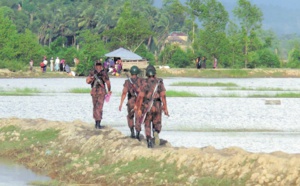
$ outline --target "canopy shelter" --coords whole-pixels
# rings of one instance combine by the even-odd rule
[[[128,50],[121,47],[122,48],[120,48],[104,55],[107,57],[117,58],[121,58],[123,62],[124,61],[129,61],[140,60],[144,59],[140,56]]]
[[[138,67],[142,72],[141,74],[143,77],[145,73],[144,69],[148,66],[148,61],[140,56],[132,52],[121,47],[122,48],[120,48],[109,53],[105,54],[105,56],[110,58],[114,58],[114,62],[115,61],[119,58],[121,58],[122,62],[122,68],[123,70],[128,69],[130,69],[133,65]]]

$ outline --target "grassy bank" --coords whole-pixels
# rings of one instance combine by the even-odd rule
[[[300,77],[300,73],[299,70],[295,69],[200,69],[202,70],[196,69],[177,69],[173,68],[175,69],[157,69],[157,75],[160,77],[185,77],[206,78],[267,78],[271,77],[276,78],[282,77],[280,78],[293,77]]]
[[[18,88],[8,91],[4,91],[0,89],[0,96],[29,96],[38,95],[36,94],[41,93],[41,91],[35,88]]]
[[[197,82],[175,82],[177,83],[173,83],[169,86],[191,86],[208,87],[237,87],[238,85],[234,83],[225,83],[219,82],[213,83]]]
[[[158,147],[154,149],[148,149],[144,142],[139,142],[135,139],[129,138],[110,128],[106,129],[100,131],[78,123],[69,123],[51,122],[43,120],[2,120],[0,122],[0,156],[11,159],[24,165],[35,172],[42,173],[50,176],[53,180],[49,182],[32,182],[31,185],[47,185],[52,186],[59,185],[82,184],[113,185],[204,185],[212,186],[217,185],[227,186],[234,185],[244,185],[246,180],[240,179],[220,178],[204,171],[200,173],[200,167],[196,167],[192,168],[183,164],[179,166],[178,161],[174,160],[173,149],[166,146]]]
[[[207,78],[267,78],[271,77],[276,78],[282,77],[280,78],[295,77],[300,77],[300,71],[297,69],[200,69],[202,70],[191,68],[181,68],[161,69],[157,68],[157,77],[184,77]],[[12,77],[21,78],[73,78],[75,77],[71,76],[64,72],[52,72],[48,71],[45,73],[41,73],[40,68],[36,68],[32,71],[20,71],[12,72],[6,69],[0,69],[0,78],[8,78]],[[126,77],[124,72],[123,74],[122,72],[121,77]]]

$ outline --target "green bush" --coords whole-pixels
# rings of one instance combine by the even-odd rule
[[[150,64],[154,65],[155,63],[155,58],[153,54],[154,53],[152,53],[149,51],[148,51],[146,46],[144,45],[142,45],[134,52],[139,55],[143,58],[147,59]]]
[[[289,58],[288,60],[287,67],[294,68],[300,68],[300,49],[293,49],[289,54]]]
[[[265,48],[258,51],[252,52],[249,53],[249,59],[248,68],[276,68],[280,67],[280,62],[278,56],[272,51],[269,49]]]
[[[76,74],[78,74],[80,76],[87,76],[91,70],[92,70],[94,65],[94,61],[82,61],[77,65],[76,70]]]
[[[24,65],[24,64],[15,60],[16,61],[7,60],[3,60],[5,61],[1,61],[0,64],[0,68],[6,68],[13,72],[19,71],[22,70],[20,71],[24,71],[28,70],[28,65]]]

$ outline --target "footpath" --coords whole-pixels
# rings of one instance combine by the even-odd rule
[[[0,156],[7,158],[24,165],[28,168],[38,173],[43,173],[49,176],[54,180],[48,185],[68,185],[75,184],[106,185],[226,185],[300,185],[299,169],[300,165],[300,154],[288,154],[280,152],[275,152],[270,154],[262,153],[250,153],[235,147],[218,150],[210,146],[203,148],[174,148],[165,140],[161,141],[162,145],[149,150],[144,139],[140,142],[127,136],[116,130],[109,127],[99,130],[94,129],[92,125],[79,121],[68,122],[54,121],[49,121],[42,119],[1,118],[0,123]]]

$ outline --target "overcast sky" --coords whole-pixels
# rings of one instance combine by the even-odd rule
[[[256,5],[260,8],[264,15],[263,26],[264,29],[271,29],[276,33],[280,35],[285,34],[291,34],[295,33],[300,34],[300,0],[250,0],[251,3]],[[228,12],[232,15],[232,9],[237,5],[237,0],[219,0],[224,6]],[[154,0],[154,5],[158,7],[162,7],[162,0]],[[184,4],[187,0],[179,0]]]

